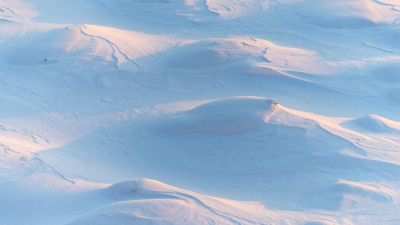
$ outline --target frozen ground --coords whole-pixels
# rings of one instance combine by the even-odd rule
[[[26,225],[225,224],[283,224],[316,225],[349,224],[400,224],[400,8],[400,1],[393,0],[66,0],[0,0],[0,163],[0,225]]]

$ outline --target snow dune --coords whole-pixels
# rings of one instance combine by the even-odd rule
[[[299,16],[312,24],[323,27],[332,28],[354,28],[371,27],[383,24],[387,24],[395,22],[400,16],[399,12],[392,10],[392,6],[383,4],[379,1],[363,0],[327,1],[307,0],[309,1],[302,1],[294,5],[294,10]],[[308,10],[315,7],[320,10]]]
[[[41,152],[41,157],[63,171],[71,171],[77,177],[85,176],[92,180],[101,180],[110,175],[110,170],[116,171],[122,168],[130,168],[133,172],[127,172],[126,177],[137,174],[159,180],[173,180],[176,186],[184,186],[190,189],[206,190],[213,195],[239,200],[261,200],[264,205],[282,210],[295,210],[300,208],[334,211],[345,209],[348,201],[353,202],[353,208],[359,209],[369,205],[391,204],[396,196],[394,187],[387,187],[383,190],[374,188],[384,175],[386,183],[398,177],[398,165],[378,158],[368,158],[369,148],[364,148],[352,139],[362,138],[362,134],[355,137],[352,131],[337,127],[341,120],[332,123],[332,118],[321,118],[288,109],[278,104],[274,100],[257,97],[236,97],[211,101],[188,110],[177,112],[173,115],[158,116],[141,125],[136,123],[137,132],[119,133],[119,138],[124,140],[96,149],[96,154],[108,154],[108,146],[112,146],[114,154],[103,159],[89,157],[94,151],[80,147],[93,145],[93,138],[105,138],[111,131],[89,139],[83,139],[69,146]],[[90,169],[83,171],[73,169],[62,161],[67,159],[75,165],[86,162]],[[124,143],[135,150],[128,152],[122,152],[119,146]],[[103,171],[101,179],[94,171]],[[102,160],[107,160],[107,166],[100,164]],[[146,163],[133,165],[138,160]],[[367,163],[370,169],[364,168]],[[158,142],[151,142],[155,138]],[[81,155],[77,159],[74,155]],[[194,175],[196,179],[191,180]]]
[[[29,66],[42,64],[45,65],[56,63],[62,60],[64,64],[74,65],[78,66],[92,64],[93,69],[110,64],[115,65],[126,70],[138,70],[138,65],[132,60],[164,50],[172,45],[173,41],[161,36],[148,35],[95,26],[79,25],[73,25],[46,32],[36,39],[16,50],[9,53],[7,57],[8,62],[17,65]],[[152,45],[153,42],[157,42],[157,45]]]
[[[362,117],[352,120],[351,122],[364,129],[370,132],[379,133],[399,133],[400,131],[400,123],[386,119],[376,115],[369,115]]]
[[[217,17],[219,14],[210,11],[204,0],[153,0],[149,1],[139,0],[132,1],[118,0],[102,0],[102,2],[112,9],[121,12],[125,14],[129,14],[134,12],[136,17],[144,18],[157,21],[164,20],[163,22],[171,23],[183,20],[184,21],[200,21],[209,20]]]
[[[123,5],[122,11],[125,12],[133,11],[137,13],[137,16],[148,18],[153,20],[157,18],[149,16],[151,15],[167,18],[172,21],[175,21],[174,17],[182,18],[186,18],[193,21],[206,21],[216,19],[232,19],[261,12],[269,6],[269,1],[261,0],[240,1],[212,0],[152,0],[148,1],[142,0],[129,1],[119,0],[115,1],[105,0],[101,0],[110,7],[120,10]]]
[[[11,64],[28,66],[32,65],[57,63],[59,59],[65,57],[69,54],[70,56],[75,62],[84,60],[89,61],[95,60],[97,56],[100,62],[112,61],[111,55],[112,53],[112,49],[99,41],[94,41],[89,37],[85,37],[78,25],[78,27],[65,28],[51,31],[47,34],[43,34],[42,36],[21,48],[16,51],[10,53],[7,59]],[[93,54],[93,58],[89,56]]]
[[[212,70],[227,70],[233,73],[241,72],[247,74],[292,77],[284,71],[288,71],[309,72],[318,69],[319,65],[315,65],[315,62],[320,61],[314,52],[301,49],[291,48],[278,46],[270,42],[265,40],[243,37],[228,37],[221,39],[214,39],[186,44],[182,44],[175,49],[171,49],[173,53],[167,55],[167,66],[171,68],[197,70],[203,69]],[[326,67],[332,67],[329,65],[323,65]]]
[[[115,184],[105,189],[101,190],[102,195],[112,199],[117,202],[112,203],[86,215],[69,224],[120,224],[139,223],[144,224],[148,223],[157,224],[180,224],[184,223],[197,224],[211,223],[230,224],[251,224],[255,222],[270,221],[280,221],[273,216],[275,215],[268,215],[261,219],[258,215],[250,218],[248,209],[259,210],[258,213],[262,213],[262,207],[256,204],[248,204],[205,196],[169,186],[153,180],[143,179],[138,179]],[[242,211],[242,213],[230,219],[231,213],[236,211]]]
[[[250,131],[258,130],[262,124],[264,119],[274,112],[278,106],[277,102],[273,100],[260,98],[248,97],[237,97],[239,98],[234,98],[216,101],[199,106],[185,113],[180,114],[178,118],[168,122],[165,129],[164,127],[165,132],[177,134],[181,134],[201,132],[240,133]]]
[[[394,0],[250,0],[246,1],[208,0],[69,0],[20,0],[12,1],[0,0],[0,181],[0,224],[183,224],[399,224],[400,179],[400,92],[398,26],[400,3]]]

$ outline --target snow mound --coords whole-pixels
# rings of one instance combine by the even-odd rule
[[[264,119],[275,110],[279,107],[278,103],[274,100],[256,97],[236,97],[214,101],[197,107],[191,110],[178,115],[179,118],[171,120],[161,129],[168,133],[178,134],[202,132],[240,133],[259,129],[264,123]]]
[[[353,120],[351,121],[360,127],[361,127],[371,132],[378,133],[400,133],[400,123],[398,122],[392,121],[388,119],[375,115],[368,115],[363,117],[361,117]]]
[[[107,27],[88,25],[83,30],[87,35],[93,38],[104,40],[113,48],[114,52],[113,57],[117,62],[119,69],[124,69],[124,64],[133,64],[137,66],[142,63],[143,58],[155,58],[159,55],[157,53],[164,51],[168,49],[179,41],[167,35],[156,35],[137,32],[133,31],[123,30]]]
[[[345,209],[349,207],[360,207],[367,202],[374,202],[374,204],[389,203],[393,202],[393,198],[388,194],[384,192],[389,190],[384,188],[379,185],[366,183],[362,182],[358,182],[343,180],[339,180],[323,185],[317,191],[313,191],[312,194],[317,197],[318,201],[311,200],[309,204],[314,206],[318,208],[322,204],[328,202],[331,204],[324,206],[331,210]]]
[[[370,185],[357,182],[346,181],[344,180],[340,180],[336,182],[336,184],[332,186],[335,192],[343,194],[360,196],[361,197],[368,198],[374,201],[379,202],[384,202],[389,203],[393,201],[392,197],[381,191],[385,189],[380,190],[379,186],[375,187]]]
[[[101,68],[108,65],[114,69],[116,65],[119,69],[126,70],[137,71],[139,66],[134,60],[139,60],[139,58],[157,53],[166,49],[174,43],[169,37],[161,35],[150,35],[137,32],[121,30],[113,28],[89,25],[76,25],[74,26],[64,27],[43,33],[36,39],[18,49],[11,52],[6,56],[8,62],[17,65],[29,66],[42,64],[47,65],[62,62],[69,67],[74,65],[78,68]]]
[[[83,25],[78,25],[66,28],[66,27],[46,32],[42,34],[36,39],[17,50],[10,52],[6,57],[9,63],[17,65],[29,66],[41,64],[51,64],[56,63],[62,60],[65,60],[75,64],[83,64],[84,61],[89,62],[95,60],[103,62],[112,62],[112,48],[103,41],[98,39],[94,39],[85,35],[82,31]]]
[[[267,8],[269,4],[269,1],[257,0],[251,0],[245,1],[235,0],[231,1],[227,0],[152,0],[149,1],[145,0],[136,0],[132,1],[120,0],[102,0],[108,7],[121,10],[128,12],[135,12],[137,16],[151,20],[159,20],[164,18],[163,22],[168,21],[176,21],[181,23],[186,21],[181,18],[186,18],[192,21],[207,21],[215,19],[233,19],[261,12]]]
[[[247,208],[242,207],[247,204],[216,198],[210,197],[172,187],[154,180],[144,179],[136,179],[129,181],[121,182],[104,189],[106,196],[112,193],[111,199],[116,199],[117,201],[93,211],[74,221],[68,225],[92,225],[113,224],[117,225],[128,224],[154,224],[158,225],[171,224],[251,224],[276,220],[269,215],[255,204],[248,203]],[[258,215],[262,212],[262,218]],[[252,215],[249,213],[251,209]]]
[[[264,40],[245,37],[238,37],[234,36],[232,37],[214,39],[210,39],[203,41],[180,46],[175,50],[175,54],[172,54],[167,62],[167,66],[172,68],[193,69],[202,69],[218,67],[223,68],[228,65],[235,69],[235,72],[241,71],[248,74],[267,75],[272,75],[271,70],[275,70],[283,69],[295,71],[301,71],[306,72],[309,68],[313,68],[312,63],[318,60],[314,55],[315,53],[307,50],[292,48],[278,46],[268,41]],[[276,72],[281,75],[281,72]]]
[[[391,23],[400,17],[399,12],[393,11],[392,6],[381,4],[371,0],[338,0],[334,1],[326,0],[306,0],[294,4],[294,12],[299,16],[311,24],[322,27],[331,28],[350,28],[371,27],[380,24],[386,24]]]
[[[244,43],[242,38],[227,38],[223,39],[217,39],[198,42],[180,47],[177,54],[170,59],[167,63],[169,67],[189,69],[197,69],[208,68],[222,65],[233,62],[237,63],[246,59],[246,58],[261,57],[262,53],[265,49],[247,45]]]
[[[135,194],[149,194],[149,193],[158,191],[163,190],[172,190],[176,188],[169,186],[158,181],[147,179],[135,179],[133,180],[125,181],[117,183],[105,189],[106,192],[109,193],[115,197],[127,196],[131,196]]]
[[[130,201],[115,203],[91,213],[86,216],[71,223],[68,225],[107,225],[111,224],[115,225],[136,224],[151,224],[156,225],[179,224],[237,224],[231,222],[226,218],[216,216],[211,212],[201,206],[189,203],[182,199],[143,199],[145,200]]]
[[[328,124],[319,117],[288,109],[271,99],[249,96],[212,100],[192,108],[188,106],[175,114],[151,114],[147,121],[135,124],[135,130],[119,132],[118,137],[132,150],[119,152],[119,143],[106,144],[92,149],[87,147],[95,145],[94,140],[107,140],[109,132],[95,138],[83,139],[75,144],[41,153],[48,160],[55,157],[60,163],[68,158],[72,161],[85,159],[85,165],[101,174],[101,179],[110,175],[109,169],[122,170],[134,177],[137,172],[140,176],[167,182],[173,179],[172,185],[197,190],[207,190],[209,195],[231,199],[263,202],[266,206],[286,210],[306,207],[324,209],[332,209],[332,205],[337,206],[338,200],[333,197],[328,199],[308,193],[315,187],[332,180],[344,179],[364,182],[366,176],[374,182],[380,174],[376,174],[384,167],[391,172],[399,168],[393,165],[374,162],[368,170],[363,165],[372,162],[364,160],[365,152],[343,137],[329,131],[320,124]],[[152,194],[154,190],[148,186],[160,188],[157,183],[141,180],[121,183],[110,187],[106,193],[113,198],[135,198]],[[74,170],[75,175],[98,179],[97,175],[92,177],[86,170]],[[94,154],[103,154],[108,157],[99,160],[90,156]],[[63,170],[67,170],[72,165],[66,164]],[[324,202],[317,205],[313,202]],[[139,158],[141,163],[137,163]]]

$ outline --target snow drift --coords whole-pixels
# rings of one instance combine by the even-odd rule
[[[229,0],[23,0],[0,0],[0,194],[0,224],[149,224],[398,224],[400,177],[400,122],[399,35],[400,2],[394,0]]]
[[[383,24],[388,24],[393,22],[398,18],[400,18],[400,13],[392,10],[392,6],[384,4],[379,4],[382,2],[370,0],[342,0],[336,1],[322,0],[324,1],[316,0],[307,0],[305,1],[300,1],[293,6],[295,12],[302,18],[312,24],[315,25],[328,28],[354,28],[371,27]]]
[[[112,56],[113,51],[111,47],[107,45],[104,41],[86,36],[82,31],[83,25],[77,25],[79,26],[66,27],[51,31],[41,35],[37,39],[15,51],[11,52],[7,57],[8,62],[17,65],[29,66],[41,64],[49,64],[56,63],[63,59],[67,61],[67,63],[78,64],[83,64],[84,61],[89,62],[94,60],[101,61],[101,63],[112,62]]]
[[[267,117],[275,111],[279,104],[275,100],[252,97],[238,97],[234,98],[215,101],[197,107],[189,111],[178,115],[178,118],[168,122],[163,129],[166,132],[176,134],[180,134],[202,132],[240,133],[248,131],[252,131],[259,130]]]

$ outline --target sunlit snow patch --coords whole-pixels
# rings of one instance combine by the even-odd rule
[[[400,17],[400,13],[392,10],[391,6],[379,4],[372,0],[305,0],[294,4],[294,12],[309,23],[319,26],[329,28],[351,28],[372,27],[381,24],[386,24],[391,23]]]
[[[72,66],[73,65],[80,65],[85,62],[90,63],[95,60],[101,64],[112,63],[112,48],[103,40],[90,37],[86,35],[82,32],[83,25],[79,25],[49,31],[42,34],[38,38],[16,50],[9,53],[7,57],[8,62],[17,65],[29,66],[41,64],[46,65],[56,63],[60,61],[64,61]]]

